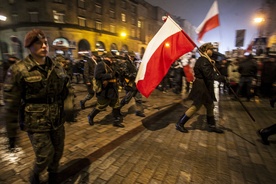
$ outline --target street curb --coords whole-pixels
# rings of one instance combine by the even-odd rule
[[[174,109],[179,105],[181,104],[182,100],[180,100],[173,103],[169,106],[167,106],[159,111],[149,116],[144,118],[141,120],[141,124],[129,131],[117,138],[112,141],[106,145],[93,152],[86,156],[86,157],[73,160],[68,163],[64,164],[68,166],[66,166],[61,169],[58,174],[58,179],[57,177],[58,183],[59,183],[63,182],[71,176],[75,175],[81,170],[88,166],[108,152],[114,149],[121,144],[127,140],[128,140],[136,135],[146,129],[144,125],[149,123],[154,119],[158,117],[158,118],[162,118],[166,113]]]

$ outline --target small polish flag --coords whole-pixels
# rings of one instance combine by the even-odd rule
[[[198,41],[200,42],[204,34],[212,29],[213,29],[219,26],[220,25],[219,20],[219,16],[218,5],[217,1],[214,1],[214,2],[206,16],[202,23],[197,27],[196,31],[198,35]]]

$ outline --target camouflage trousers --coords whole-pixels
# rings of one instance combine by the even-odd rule
[[[36,160],[35,161],[33,171],[36,175],[42,172],[47,168],[48,173],[49,172],[55,173],[58,171],[59,163],[63,153],[64,147],[65,131],[64,126],[61,126],[60,128],[56,130],[52,130],[48,132],[40,132],[38,133],[28,132],[28,135],[35,153]]]

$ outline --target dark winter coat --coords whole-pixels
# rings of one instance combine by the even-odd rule
[[[105,60],[103,60],[96,65],[94,73],[94,76],[96,80],[100,80],[102,83],[102,91],[98,93],[97,92],[97,96],[101,96],[105,98],[113,99],[117,99],[118,97],[118,86],[116,80],[116,74],[114,67],[109,61]]]
[[[188,98],[194,100],[193,104],[196,105],[200,104],[213,103],[213,101],[217,101],[216,100],[214,92],[214,80],[220,81],[224,81],[224,76],[219,76],[215,71],[212,64],[208,59],[204,57],[200,57],[195,64],[194,71],[195,78],[196,78],[193,84],[193,86]]]

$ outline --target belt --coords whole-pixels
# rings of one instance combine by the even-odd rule
[[[42,104],[51,104],[56,102],[61,98],[57,97],[46,97],[48,98],[43,98],[35,99],[37,98],[29,99],[25,100],[26,103]]]
[[[112,83],[116,83],[118,81],[115,79],[110,79],[112,80],[108,80],[108,82]]]

